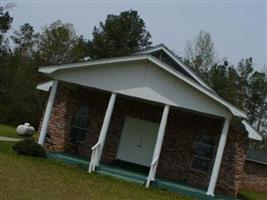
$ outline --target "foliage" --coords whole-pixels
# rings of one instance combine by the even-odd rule
[[[24,140],[17,142],[13,145],[13,150],[17,152],[18,154],[27,155],[35,157],[46,157],[46,152],[44,148],[39,144],[37,143],[32,139],[24,139]]]
[[[39,60],[34,51],[37,35],[34,31],[33,27],[26,23],[20,27],[20,29],[15,31],[11,37],[14,42],[15,46],[13,53],[9,55],[10,60],[7,64],[5,68],[7,73],[3,74],[8,78],[8,85],[5,87],[6,93],[2,100],[2,105],[0,102],[0,109],[2,116],[0,116],[1,122],[16,125],[20,124],[27,121],[34,125],[35,127],[38,125],[42,109],[44,103],[45,95],[36,90],[36,86],[40,80],[40,76],[37,72],[37,67],[39,64]]]
[[[188,42],[185,51],[186,56],[185,60],[188,65],[201,77],[222,97],[246,112],[250,123],[263,135],[267,136],[267,85],[266,72],[262,72],[256,71],[251,57],[249,58],[241,59],[237,66],[231,65],[225,59],[223,63],[218,61],[218,56],[210,34],[204,31],[200,31],[199,35],[192,40]],[[266,139],[263,143],[255,142],[251,142],[249,147],[258,148],[267,150]]]
[[[7,68],[7,64],[9,61],[10,48],[9,47],[8,40],[9,39],[5,38],[5,35],[10,28],[13,19],[10,15],[5,6],[2,6],[0,3],[0,103],[7,92],[6,88],[8,87],[9,78],[10,77],[5,75],[10,73],[8,72]],[[0,111],[1,113],[1,108]]]
[[[150,40],[151,36],[149,32],[145,28],[145,24],[136,11],[132,10],[129,11],[121,12],[120,15],[108,15],[104,23],[100,22],[99,28],[94,27],[93,35],[93,39],[90,43],[91,55],[92,58],[105,58],[112,57],[129,55],[138,51],[145,48],[149,47],[151,44]]]
[[[38,49],[44,64],[57,64],[68,63],[76,61],[80,58],[73,55],[81,45],[84,49],[86,41],[81,37],[80,38],[76,35],[75,30],[73,25],[69,23],[62,23],[59,19],[47,27],[44,27],[42,33],[39,34],[38,45]]]
[[[229,66],[227,61],[226,63],[226,61],[222,64],[217,64],[211,67],[211,68],[208,74],[208,82],[211,87],[221,96],[223,97],[230,102],[235,103],[237,106],[237,102],[239,102],[238,89],[239,87],[236,81],[238,79],[238,75],[234,67],[235,66]]]
[[[15,45],[14,51],[18,54],[22,54],[22,56],[32,56],[33,50],[34,45],[36,44],[36,39],[37,35],[38,34],[34,33],[34,28],[28,23],[23,24],[25,25],[20,26],[19,30],[15,30],[13,35],[11,37]]]
[[[7,7],[5,6],[1,6],[1,3],[0,5],[0,42],[1,46],[3,41],[4,41],[4,34],[10,29],[12,21],[13,21],[13,18],[12,18],[7,10]]]
[[[211,66],[215,64],[218,60],[218,56],[213,42],[211,36],[211,34],[203,30],[201,30],[197,36],[192,40],[188,40],[186,44],[185,51],[185,58],[192,69],[201,77],[205,79],[206,77],[205,78],[206,73],[210,70]]]

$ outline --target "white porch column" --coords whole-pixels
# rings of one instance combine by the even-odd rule
[[[107,133],[107,132],[109,125],[112,114],[112,113],[114,106],[116,97],[116,93],[112,93],[112,94],[109,101],[107,109],[105,115],[104,119],[100,133],[98,141],[99,144],[100,142],[100,146],[99,151],[97,155],[98,155],[96,166],[98,166],[101,158],[104,145]]]
[[[227,138],[230,121],[230,119],[228,118],[226,118],[224,123],[220,139],[219,144],[217,150],[216,156],[213,168],[210,180],[207,192],[205,193],[208,195],[214,196],[214,192],[216,185],[221,164],[222,159]]]
[[[56,94],[56,93],[58,82],[57,80],[54,80],[53,84],[51,88],[47,104],[44,117],[43,120],[38,141],[39,144],[43,145],[45,141],[46,133],[47,135],[47,130],[49,123],[50,118],[53,106]]]
[[[155,178],[158,162],[160,155],[163,141],[165,133],[166,124],[167,124],[168,115],[170,107],[169,105],[165,105],[161,120],[160,125],[158,132],[157,140],[154,149],[153,156],[147,181],[146,187],[149,187],[150,181],[150,180],[154,180]],[[152,162],[155,161],[155,163]]]

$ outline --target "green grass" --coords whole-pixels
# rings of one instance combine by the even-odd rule
[[[14,127],[6,125],[0,125],[0,136],[11,137],[21,137],[16,133],[16,129]]]
[[[267,200],[267,194],[255,192],[243,189],[241,189],[239,194],[238,197],[239,198],[242,200]]]
[[[192,200],[192,198],[183,197],[173,193],[153,188],[147,189],[143,186],[99,174],[91,174],[77,167],[62,164],[55,161],[18,155],[11,148],[12,143],[8,142],[0,142],[0,199],[3,200],[48,200],[62,200],[60,199],[69,200],[114,200],[125,199],[129,200],[133,199],[164,200]]]

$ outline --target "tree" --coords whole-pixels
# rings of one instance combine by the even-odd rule
[[[6,9],[8,6],[9,5],[5,6],[1,6],[0,4],[0,43],[1,47],[3,42],[4,42],[4,34],[10,29],[12,21],[13,21],[13,19],[9,14],[9,13]]]
[[[118,15],[108,15],[104,23],[100,22],[99,28],[94,27],[93,35],[93,39],[90,43],[91,53],[91,57],[95,59],[113,57],[129,55],[136,52],[148,47],[151,45],[150,39],[151,37],[150,33],[145,29],[145,24],[136,11],[131,10],[129,11],[122,12]]]
[[[211,36],[211,34],[203,30],[201,30],[197,36],[192,40],[188,40],[186,43],[185,52],[185,59],[187,60],[187,64],[201,77],[204,79],[208,78],[206,76],[212,65],[216,64],[218,61],[218,56],[213,42]]]
[[[256,128],[259,132],[262,125],[263,122],[264,124],[264,118],[266,121],[267,109],[267,83],[266,74],[264,73],[259,72],[255,71],[251,76],[248,81],[249,84],[248,87],[247,93],[248,97],[246,100],[245,105],[248,115],[249,120],[250,122],[255,124]]]
[[[239,76],[234,66],[229,66],[228,62],[226,61],[225,60],[223,64],[216,64],[212,66],[208,74],[209,79],[208,80],[209,85],[222,97],[231,102],[239,107],[238,103],[239,101],[239,94],[238,92],[239,88],[237,80],[239,79]]]
[[[77,45],[78,41],[78,37],[75,32],[75,30],[72,24],[68,23],[63,23],[59,20],[58,20],[53,23],[47,27],[44,27],[42,32],[39,36],[39,40],[38,47],[40,55],[45,65],[52,64],[58,64],[74,62],[74,61],[71,55],[75,46]]]
[[[241,59],[237,66],[237,71],[239,75],[238,81],[239,91],[239,95],[238,93],[239,99],[238,105],[240,105],[240,108],[244,110],[246,110],[246,101],[248,101],[248,97],[249,79],[253,71],[254,71],[253,66],[253,59],[250,57],[251,58]]]
[[[39,78],[39,74],[37,73],[38,61],[35,57],[36,41],[36,35],[33,28],[30,24],[26,23],[17,30],[14,33],[11,37],[15,44],[14,52],[10,58],[9,71],[11,66],[13,67],[12,73],[12,77],[8,83],[8,91],[4,100],[4,107],[3,105],[5,115],[1,117],[5,122],[11,124],[16,125],[27,121],[36,126],[39,122],[41,112],[44,101],[44,95],[39,92],[36,88]]]
[[[5,35],[10,28],[13,20],[13,18],[12,18],[7,10],[7,6],[1,6],[1,3],[0,5],[0,102],[2,102],[4,97],[6,96],[7,91],[8,83],[12,75],[13,74],[9,71],[9,67],[8,65],[11,52],[9,46],[8,41],[9,40],[5,38]],[[0,111],[1,113],[1,109],[0,107]]]
[[[22,54],[26,56],[31,56],[33,52],[33,48],[37,41],[37,34],[34,33],[34,28],[28,23],[23,24],[25,25],[20,26],[19,30],[14,31],[14,33],[11,37],[15,45],[15,47],[14,49],[16,53]]]
[[[246,102],[246,110],[248,114],[248,118],[251,123],[253,124],[257,131],[261,133],[263,137],[263,141],[261,142],[250,141],[249,146],[251,149],[264,152],[265,153],[267,153],[267,81],[266,74],[263,72],[259,72],[255,71],[251,76],[249,79],[248,98]]]
[[[72,61],[78,61],[82,60],[83,62],[86,58],[88,59],[90,52],[88,41],[89,40],[84,39],[83,35],[79,36],[76,43],[71,51],[70,56],[72,59]]]

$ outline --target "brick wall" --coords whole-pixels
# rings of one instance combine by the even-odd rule
[[[248,189],[259,192],[263,192],[267,194],[267,165],[247,160],[245,163],[243,178],[241,185],[242,188]]]
[[[176,181],[182,181],[195,186],[206,188],[208,184],[219,139],[223,123],[222,120],[198,115],[183,111],[171,108],[168,119],[161,156],[159,162],[157,176],[167,178]],[[61,85],[60,84],[57,94],[48,131],[48,136],[46,140],[46,146],[49,150],[69,152],[89,157],[91,153],[90,149],[97,141],[104,117],[110,95],[111,94],[101,93],[95,90],[90,90],[80,89],[75,91],[71,91]],[[102,156],[102,161],[108,163],[112,163],[115,159],[124,122],[126,116],[133,117],[154,122],[160,122],[163,109],[163,106],[155,105],[135,99],[117,97],[114,108]],[[217,186],[216,192],[223,193],[233,196],[237,194],[242,173],[246,145],[245,134],[240,133],[239,129],[231,128],[228,139]],[[203,134],[207,134],[214,138],[215,144],[212,161],[208,172],[202,172],[191,169],[191,165],[193,154],[193,146]],[[69,137],[71,123],[73,114],[78,105],[86,103],[89,107],[89,130],[85,142],[78,146],[71,143]]]
[[[231,127],[229,131],[229,135],[228,136],[227,141],[224,152],[222,163],[217,185],[216,191],[220,191],[227,194],[231,194],[233,196],[237,196],[239,189],[239,187],[243,177],[243,170],[246,156],[246,152],[248,145],[248,139],[246,135],[246,133],[241,132],[240,128],[238,127]]]
[[[64,151],[67,145],[67,135],[66,133],[70,130],[70,126],[72,118],[73,108],[74,102],[73,104],[72,92],[61,85],[59,85],[57,90],[56,95],[55,101],[53,106],[50,120],[47,132],[47,134],[45,142],[45,147],[50,151]],[[38,133],[40,131],[42,123],[42,118],[41,120]]]

